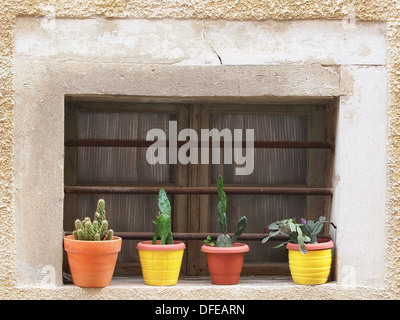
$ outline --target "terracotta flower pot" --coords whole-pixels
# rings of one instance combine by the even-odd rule
[[[308,251],[305,255],[299,251],[299,244],[288,243],[286,247],[288,250],[289,266],[293,281],[298,284],[309,285],[314,285],[326,283],[330,274],[332,258],[332,249],[334,245],[333,241],[319,239],[320,243],[305,245]]]
[[[122,239],[119,237],[114,236],[112,240],[102,241],[87,241],[75,240],[73,235],[64,236],[64,248],[67,253],[71,274],[74,285],[82,287],[89,287],[94,288],[101,287],[105,287],[110,284],[114,271],[117,258],[121,249]]]
[[[234,243],[232,247],[217,247],[206,244],[201,247],[201,251],[207,253],[207,261],[208,267],[210,274],[212,283],[219,285],[231,285],[239,283],[240,276],[242,269],[244,257],[245,252],[249,251],[248,245],[241,243]]]
[[[158,240],[156,245],[152,245],[152,241],[143,241],[138,243],[137,245],[144,281],[146,285],[161,286],[168,286],[175,285],[177,282],[179,277],[185,245],[182,241],[176,241],[172,244],[160,245],[160,241]]]

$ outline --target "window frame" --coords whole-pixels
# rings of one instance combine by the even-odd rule
[[[76,156],[76,148],[67,148],[72,146],[83,145],[88,142],[78,141],[72,132],[76,132],[76,113],[82,111],[121,112],[144,112],[177,113],[178,131],[190,127],[199,133],[200,129],[209,129],[211,124],[211,115],[220,113],[231,114],[272,114],[283,115],[288,114],[305,115],[307,119],[307,141],[320,143],[305,145],[308,150],[308,155],[307,184],[293,186],[311,190],[311,195],[306,196],[307,210],[315,205],[315,201],[330,202],[332,192],[325,180],[326,174],[317,181],[311,174],[311,167],[316,165],[325,166],[326,164],[319,163],[312,154],[316,148],[324,148],[330,153],[333,149],[333,143],[321,139],[325,134],[325,126],[319,126],[319,130],[311,130],[317,123],[326,122],[325,115],[325,105],[320,105],[322,112],[315,112],[316,105],[274,105],[262,104],[218,103],[151,103],[108,101],[81,101],[73,99],[66,99],[65,106],[65,151],[65,173],[69,170],[74,170],[73,163]],[[152,184],[152,187],[178,188],[193,189],[189,194],[182,193],[177,190],[174,194],[174,211],[175,215],[173,221],[174,234],[178,234],[181,239],[186,242],[187,248],[184,260],[182,264],[182,274],[193,275],[200,275],[207,274],[207,263],[205,257],[199,254],[203,242],[199,239],[210,233],[210,195],[212,191],[196,193],[196,188],[216,189],[215,184],[211,184],[211,165],[183,165],[178,162],[174,170],[174,184]],[[290,275],[287,263],[267,263],[244,263],[243,270],[243,275]],[[121,263],[117,265],[116,274],[129,275],[132,271],[136,274],[140,274],[140,265],[136,263]],[[65,174],[65,193],[86,192],[84,186],[70,187],[76,184],[76,177]],[[150,234],[134,233],[119,234],[126,239],[148,239]],[[244,238],[255,241],[266,235],[260,234],[254,235],[244,234]],[[75,207],[71,200],[65,200],[65,209]],[[130,186],[149,188],[139,183]],[[319,189],[316,185],[322,183],[324,187]],[[272,186],[279,191],[282,186]],[[242,188],[261,186],[247,185]],[[238,186],[226,184],[228,188]],[[246,110],[239,109],[246,105]],[[86,186],[92,190],[94,186]],[[69,210],[65,214],[71,214]],[[193,238],[197,240],[188,241]]]

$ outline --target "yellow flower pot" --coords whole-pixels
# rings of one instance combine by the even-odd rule
[[[293,281],[298,284],[307,285],[314,285],[326,283],[330,274],[332,259],[332,249],[334,245],[333,241],[329,240],[314,244],[305,245],[308,251],[305,255],[299,251],[299,244],[288,243],[286,247],[288,250],[289,266]]]
[[[178,241],[174,241],[174,244],[164,245],[160,245],[158,240],[156,245],[152,245],[152,241],[143,241],[138,243],[137,247],[139,254],[143,277],[145,284],[156,286],[171,286],[176,284],[179,277],[185,245],[183,242]]]

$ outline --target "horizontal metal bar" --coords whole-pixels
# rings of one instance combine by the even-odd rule
[[[177,240],[203,240],[210,236],[213,240],[217,239],[219,233],[173,233],[173,238]],[[144,240],[148,240],[153,239],[154,233],[150,232],[123,232],[119,233],[115,233],[125,239],[138,240],[142,239]],[[259,233],[247,233],[240,235],[239,239],[244,240],[261,240],[267,236],[267,234]]]
[[[65,147],[139,147],[137,148],[145,147],[149,147],[156,141],[138,140],[78,140],[69,140],[65,142]],[[254,148],[312,148],[333,149],[333,143],[322,141],[323,142],[313,141],[254,141]],[[202,141],[192,141],[189,146],[193,146],[202,147]],[[176,146],[179,147],[189,142],[185,141],[176,141]],[[208,147],[216,146],[215,145],[212,140],[208,142]],[[223,140],[219,142],[219,147],[223,148],[225,143]],[[165,141],[165,146],[169,148],[170,140]],[[246,142],[242,141],[242,148],[246,148]]]
[[[270,195],[310,195],[333,196],[333,188],[319,188],[285,187],[224,187],[224,192],[227,194],[247,194]],[[160,187],[138,187],[116,186],[65,186],[64,190],[66,194],[144,194],[158,194]],[[168,194],[217,194],[217,187],[162,187]]]
[[[210,236],[213,240],[217,239],[217,238],[220,233],[173,233],[173,238],[176,240],[203,240]],[[151,240],[155,234],[151,232],[115,232],[115,235],[120,237],[126,240]],[[268,235],[267,233],[243,233],[237,240],[254,241],[260,241]],[[278,235],[270,238],[271,241],[284,241],[289,238],[282,235]],[[319,235],[320,238],[325,238],[329,239],[332,237],[329,235]],[[65,232],[66,236],[72,234],[70,230],[69,232]],[[229,235],[232,236],[232,234]]]

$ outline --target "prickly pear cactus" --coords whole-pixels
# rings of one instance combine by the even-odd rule
[[[216,246],[219,247],[232,247],[233,243],[231,237],[229,235],[225,234],[221,234],[217,237]]]
[[[95,213],[93,223],[89,217],[87,217],[82,221],[78,219],[75,222],[75,230],[72,232],[76,240],[94,241],[111,240],[113,237],[113,230],[108,228],[108,222],[106,219],[105,202],[103,199],[99,199],[97,205],[97,209]]]
[[[219,201],[217,208],[217,212],[219,227],[222,233],[226,235],[228,227],[227,224],[226,210],[227,204],[225,191],[224,193],[223,189],[223,181],[221,176],[219,176],[217,182],[217,186]]]
[[[235,227],[234,234],[232,240],[232,242],[235,242],[238,238],[244,231],[247,225],[247,218],[244,216],[240,218],[239,219]]]
[[[247,225],[247,218],[244,216],[239,219],[235,227],[232,239],[227,233],[227,223],[226,210],[227,206],[226,195],[223,189],[223,181],[222,176],[218,176],[217,185],[219,200],[217,211],[218,221],[220,230],[222,234],[218,236],[216,243],[216,247],[232,247],[233,243],[237,241],[238,237],[243,233]]]
[[[156,218],[158,220],[152,222],[156,225],[156,229],[153,237],[152,244],[156,244],[157,239],[160,234],[160,244],[173,244],[173,240],[171,228],[171,206],[168,198],[164,189],[160,189],[158,199],[159,212]]]

